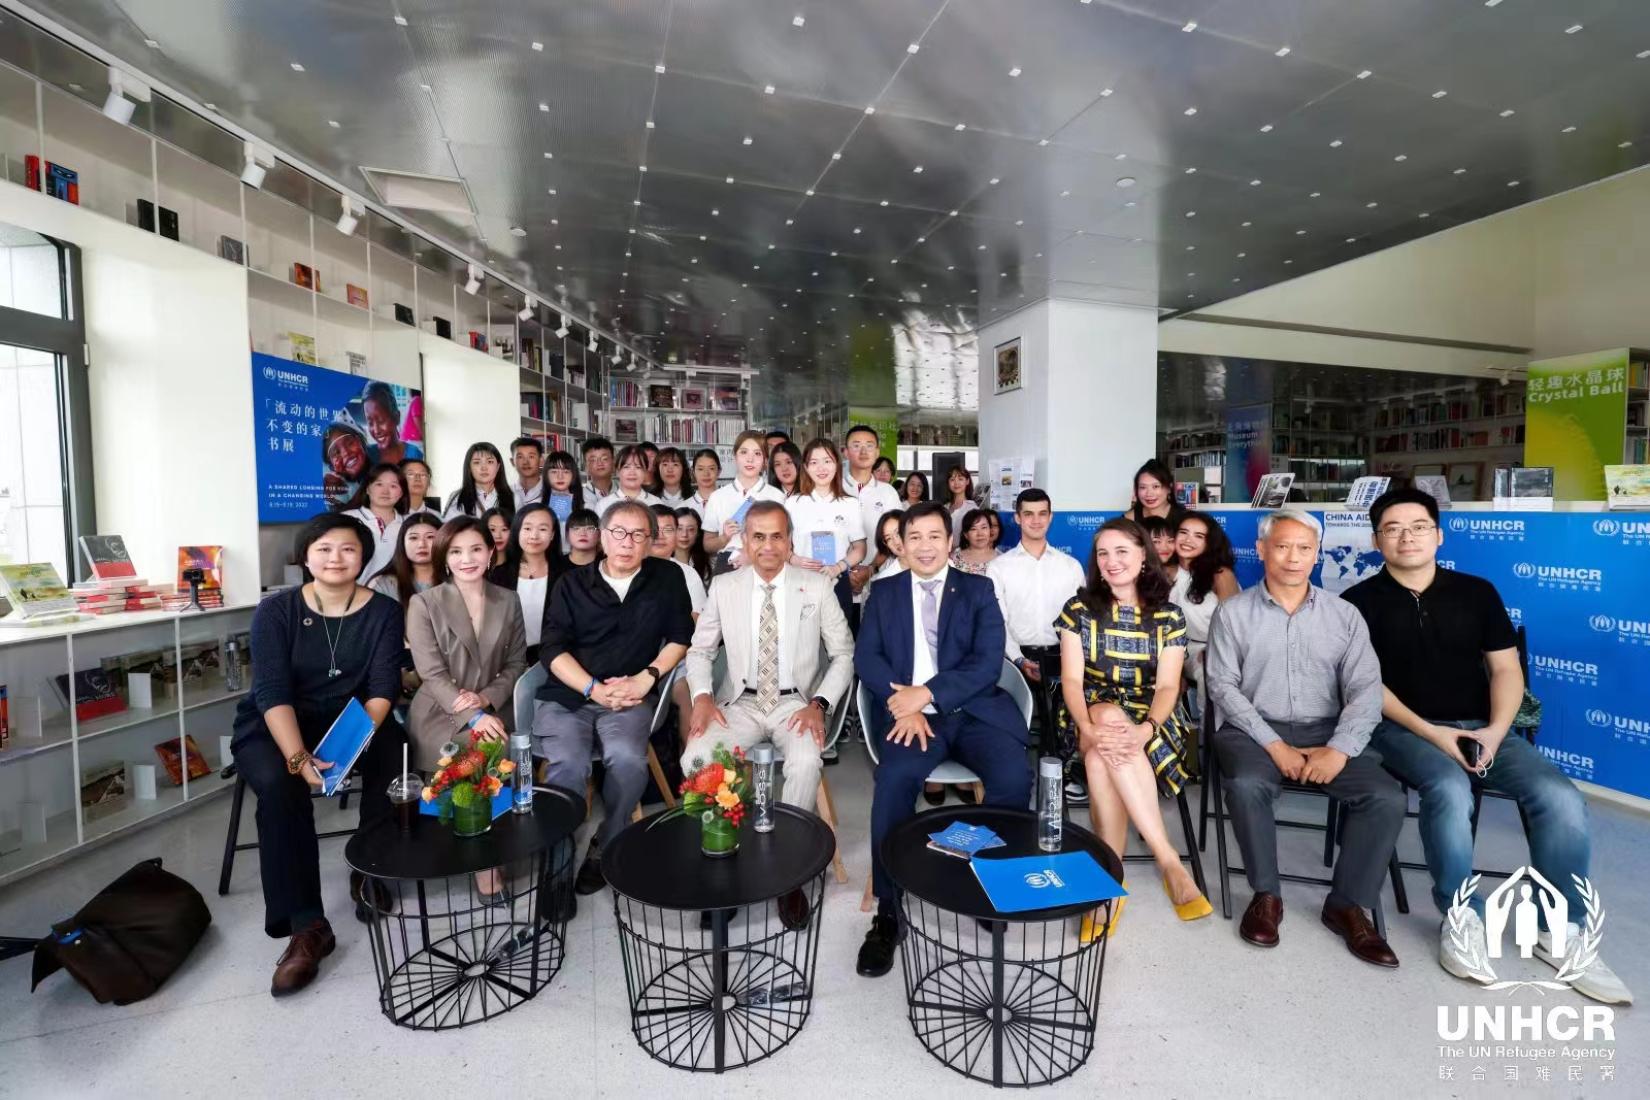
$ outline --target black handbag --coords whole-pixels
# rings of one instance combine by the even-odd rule
[[[129,1004],[149,997],[180,967],[212,921],[203,896],[187,881],[162,869],[160,858],[137,863],[101,891],[70,919],[53,924],[51,933],[37,942],[34,953],[31,992],[47,977],[64,968],[101,1003]]]

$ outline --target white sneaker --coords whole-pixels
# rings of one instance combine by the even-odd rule
[[[1570,983],[1573,988],[1585,996],[1605,1004],[1630,1004],[1634,1002],[1630,990],[1602,959],[1596,956],[1584,972]],[[1568,962],[1582,947],[1580,928],[1573,922],[1567,926],[1566,945],[1568,949],[1562,958],[1553,954],[1550,931],[1541,931],[1534,951],[1536,955],[1557,969],[1562,970]]]
[[[1467,909],[1459,936],[1453,932],[1447,918],[1441,927],[1439,957],[1441,967],[1455,977],[1487,985],[1492,980],[1487,963],[1487,938],[1484,924],[1475,910]],[[1462,941],[1458,947],[1458,938]]]

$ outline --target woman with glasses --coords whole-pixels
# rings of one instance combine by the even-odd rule
[[[407,484],[407,515],[424,512],[434,516],[439,520],[441,511],[439,496],[432,497],[431,471],[427,463],[421,458],[407,458],[399,464]]]

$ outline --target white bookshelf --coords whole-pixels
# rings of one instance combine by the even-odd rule
[[[609,376],[606,395],[613,442],[619,446],[642,441],[681,448],[689,454],[706,446],[717,451],[725,473],[731,468],[734,440],[750,426],[751,380],[755,372],[747,368],[686,364],[673,364],[646,371],[615,371]]]

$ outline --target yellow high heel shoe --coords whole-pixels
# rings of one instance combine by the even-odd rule
[[[1176,904],[1173,900],[1173,893],[1165,877],[1162,883],[1165,894],[1169,897],[1177,917],[1182,921],[1191,921],[1203,918],[1212,914],[1212,907],[1207,898],[1201,893],[1190,901]]]
[[[1115,899],[1112,904],[1110,922],[1102,926],[1099,922],[1099,908],[1093,909],[1082,916],[1079,931],[1079,942],[1086,946],[1102,936],[1110,937],[1114,934],[1125,904],[1128,899],[1126,894]],[[1126,889],[1126,883],[1120,881],[1119,885]]]

